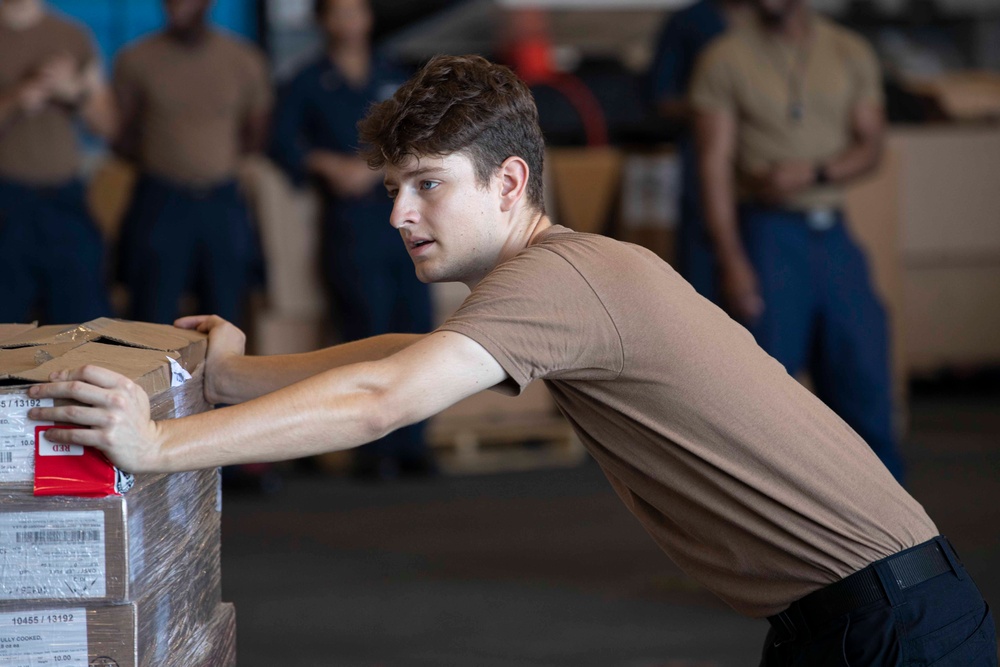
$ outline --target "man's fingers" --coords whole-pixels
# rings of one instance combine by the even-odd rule
[[[30,418],[39,421],[47,421],[87,426],[105,427],[111,423],[112,419],[107,410],[101,408],[87,407],[74,405],[49,408],[36,408],[31,411]],[[51,429],[52,432],[70,429]],[[68,440],[60,440],[60,442],[70,442]]]
[[[72,381],[77,380],[89,383],[107,389],[122,387],[129,382],[128,378],[114,371],[96,365],[87,365],[73,370],[56,373],[50,378],[54,381]]]
[[[186,329],[198,329],[204,322],[212,317],[212,315],[196,315],[192,316],[187,316],[179,318],[173,322],[174,327]]]
[[[71,429],[53,428],[45,431],[45,438],[54,443],[63,444],[74,444],[87,446],[101,449],[105,448],[107,444],[106,439],[102,431],[90,429]]]
[[[111,406],[111,395],[108,390],[87,382],[79,380],[56,382],[34,386],[29,389],[29,396],[36,398],[70,399],[90,406],[107,407]]]

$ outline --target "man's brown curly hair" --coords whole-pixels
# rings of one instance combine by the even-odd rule
[[[373,106],[358,126],[362,144],[361,155],[373,169],[381,169],[387,164],[399,165],[408,157],[435,156],[462,153],[468,156],[474,165],[478,185],[485,186],[504,160],[512,156],[521,157],[530,168],[526,199],[533,208],[544,212],[542,176],[543,168],[544,139],[539,126],[537,109],[528,87],[507,67],[493,63],[479,56],[436,56],[396,92],[392,98]]]

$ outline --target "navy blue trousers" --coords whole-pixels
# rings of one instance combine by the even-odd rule
[[[898,481],[903,479],[904,468],[897,449],[893,420],[893,402],[886,314],[872,287],[865,255],[849,236],[842,214],[835,212],[832,225],[822,230],[811,227],[804,213],[756,207],[741,208],[741,232],[745,248],[756,271],[765,306],[762,316],[747,326],[759,345],[794,375],[807,368],[818,396],[863,438]]]
[[[104,242],[87,209],[83,183],[76,180],[55,186],[34,186],[0,179],[0,264],[4,272],[4,290],[0,305],[0,322],[23,322],[37,317],[44,324],[78,323],[111,314],[104,276]]]
[[[891,571],[882,560],[873,564],[886,597],[834,618],[819,627],[807,628],[796,640],[774,646],[777,636],[773,628],[768,632],[760,667],[904,667],[908,666],[961,667],[997,667],[996,629],[992,615],[980,592],[946,541],[939,537],[938,541],[950,562],[951,570],[914,586],[900,590]]]
[[[391,208],[382,192],[347,205],[333,200],[325,202],[322,233],[324,277],[332,301],[334,320],[339,323],[342,339],[349,341],[389,333],[427,333],[432,327],[432,311],[429,288],[416,278],[414,267],[398,232],[389,225],[388,218]],[[405,463],[422,461],[428,455],[423,435],[424,423],[418,423],[398,430],[379,440],[362,447],[354,453],[359,467],[365,467],[384,457]]]
[[[130,294],[130,319],[169,324],[180,315],[179,302],[182,295],[192,292],[197,296],[199,312],[216,314],[238,325],[242,325],[247,294],[255,271],[259,266],[260,250],[250,214],[235,181],[200,189],[172,183],[149,175],[142,175],[137,183],[123,226],[119,249],[120,276]]]

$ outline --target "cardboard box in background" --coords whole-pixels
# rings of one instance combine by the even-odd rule
[[[894,129],[890,136],[890,145],[900,158],[900,240],[902,256],[902,329],[905,341],[907,371],[911,375],[928,375],[944,369],[1000,365],[1000,317],[997,310],[998,280],[1000,276],[1000,188],[996,177],[1000,170],[1000,127],[983,125]]]
[[[612,218],[620,187],[620,175],[623,156],[619,149],[611,147],[598,148],[548,148],[545,156],[548,191],[546,195],[548,212],[553,222],[581,232],[594,233],[605,233]]]
[[[669,147],[661,147],[655,150],[628,153],[625,158],[622,173],[621,207],[616,232],[617,238],[649,248],[666,261],[672,263],[676,255],[676,230],[679,220],[679,207],[681,180],[681,164],[676,151]]]

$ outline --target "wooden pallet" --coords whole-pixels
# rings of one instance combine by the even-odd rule
[[[435,454],[443,471],[450,474],[474,474],[575,466],[586,460],[587,452],[565,419],[558,415],[533,415],[520,417],[507,415],[499,419],[472,418],[438,419],[431,422],[426,433],[427,442],[435,449]]]

